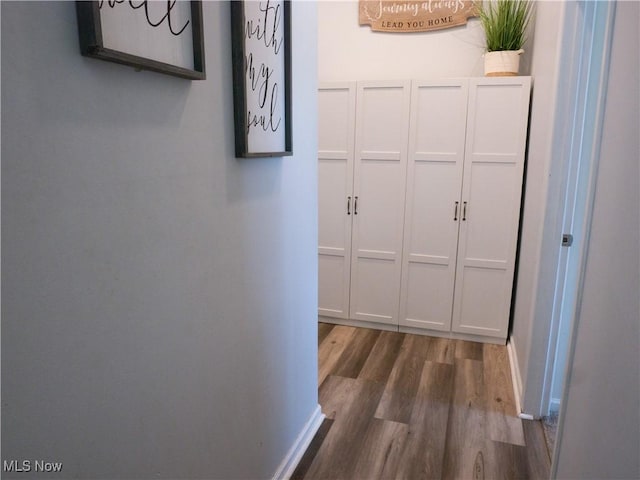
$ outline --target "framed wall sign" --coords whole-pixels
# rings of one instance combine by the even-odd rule
[[[141,0],[100,0],[98,1],[76,1],[76,7],[81,53],[86,56],[135,67],[141,70],[150,70],[189,79],[205,79],[205,67],[202,10],[201,1],[173,0],[163,1]]]
[[[252,0],[232,1],[230,2],[231,12],[235,143],[236,157],[262,157],[285,156],[292,154],[291,99],[290,2],[286,0]]]
[[[424,32],[449,28],[466,24],[468,18],[477,16],[476,0],[359,0],[359,25],[370,25],[372,31],[402,33]]]

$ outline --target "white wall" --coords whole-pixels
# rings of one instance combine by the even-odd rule
[[[317,405],[317,330],[316,11],[314,3],[299,3],[293,9],[293,71],[294,157],[244,160],[234,159],[229,2],[204,2],[207,80],[194,82],[80,57],[74,2],[2,2],[2,459],[64,461],[63,478],[270,478]]]
[[[566,410],[561,413],[561,425],[557,449],[557,478],[640,478],[640,194],[640,143],[638,133],[640,129],[640,99],[638,85],[640,74],[638,49],[640,42],[638,27],[640,23],[640,5],[636,2],[617,2],[610,72],[601,149],[588,254],[584,271],[584,282],[574,338],[575,347],[565,395]]]
[[[371,80],[483,76],[484,35],[477,19],[470,19],[467,25],[439,31],[415,33],[394,33],[372,32],[369,26],[359,26],[358,21],[358,2],[354,0],[344,1],[321,0],[318,4],[318,71],[320,81]]]
[[[555,120],[560,67],[564,13],[564,2],[537,2],[536,9],[535,32],[532,48],[531,71],[533,83],[528,155],[527,160],[524,207],[521,228],[521,240],[512,327],[510,342],[516,353],[522,385],[521,405],[524,412],[536,415],[540,415],[540,402],[546,355],[545,346],[548,340],[550,315],[553,299],[553,291],[559,244],[554,250],[553,244],[543,253],[543,236],[546,229],[553,225],[557,211],[558,199],[553,197],[558,190],[559,175],[551,178],[552,162],[561,160],[553,153]],[[538,296],[543,299],[536,305]],[[553,198],[547,203],[548,196]]]

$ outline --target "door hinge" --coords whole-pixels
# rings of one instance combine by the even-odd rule
[[[563,234],[562,237],[562,246],[564,247],[568,247],[572,246],[573,240],[573,235],[571,234]]]

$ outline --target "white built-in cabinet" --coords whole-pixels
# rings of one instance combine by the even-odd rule
[[[319,314],[330,317],[397,326],[401,276],[409,118],[410,82],[365,82],[338,84],[320,90],[319,113],[319,272],[320,279],[319,294]]]
[[[319,313],[325,321],[374,326],[503,343],[507,335],[519,224],[530,88],[530,77],[505,77],[427,81],[322,83],[319,93]]]

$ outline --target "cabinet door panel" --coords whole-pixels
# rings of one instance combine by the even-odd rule
[[[506,338],[508,323],[508,314],[510,306],[513,273],[505,268],[492,269],[484,265],[478,266],[466,265],[460,279],[456,285],[456,315],[454,325],[454,331],[489,336],[500,336]]]
[[[318,219],[319,225],[319,244],[321,248],[348,250],[351,227],[351,217],[347,214],[347,210],[352,208],[347,206],[348,198],[351,194],[351,187],[346,180],[352,176],[349,169],[352,168],[351,162],[346,159],[324,159],[320,158],[318,164],[318,187],[319,205]]]
[[[387,258],[380,258],[366,252],[360,252],[354,262],[355,266],[352,271],[351,318],[371,322],[387,324],[397,324],[398,296],[398,288],[390,283],[389,279],[398,277],[396,270],[396,262]]]
[[[398,232],[402,231],[402,216],[401,208],[404,198],[405,173],[399,160],[385,161],[372,161],[364,159],[360,159],[358,175],[356,179],[356,185],[358,196],[357,213],[354,217],[354,221],[357,227],[357,246],[358,250],[386,252],[392,255],[398,254],[402,246],[398,242]]]
[[[448,331],[451,325],[456,259],[465,140],[467,100],[467,82],[460,80],[425,82],[414,81],[412,85],[411,112],[408,163],[407,186],[400,316],[400,325],[414,327]]]
[[[526,77],[496,79],[474,79],[470,81],[466,146],[462,196],[464,218],[461,222],[457,262],[453,322],[453,330],[457,332],[507,338],[520,210],[530,86],[530,79]]]
[[[517,233],[517,226],[519,219],[520,208],[521,172],[516,163],[504,163],[474,162],[470,166],[466,176],[469,181],[468,186],[465,190],[464,199],[467,203],[465,220],[462,224],[466,234],[460,240],[465,243],[461,246],[465,253],[465,258],[469,259],[504,262],[504,264],[513,263],[513,248]]]
[[[526,123],[528,112],[528,100],[523,103],[523,94],[529,95],[529,88],[525,88],[519,79],[514,82],[495,79],[489,82],[473,80],[472,95],[473,108],[470,108],[469,122],[471,127],[468,131],[469,139],[467,145],[472,148],[471,152],[476,155],[484,155],[499,156],[506,155],[511,157],[516,156],[523,151],[523,142],[526,135]],[[523,121],[525,128],[523,132]]]
[[[353,154],[355,110],[355,82],[345,83],[324,83],[320,85],[318,96],[318,149],[322,157],[331,156],[336,156],[343,158]]]
[[[403,315],[400,322],[401,325],[419,328],[448,331],[450,328],[453,298],[453,284],[451,273],[452,265],[448,262],[444,264],[438,264],[433,261],[423,262],[413,259],[402,269],[406,284],[403,298],[404,302],[402,309]]]
[[[345,258],[344,254],[337,254],[325,253],[319,255],[318,270],[319,279],[318,286],[318,293],[319,315],[327,316],[337,318],[348,318],[348,298],[345,299],[345,292],[348,293],[349,289],[349,276],[348,274],[349,262],[345,262]]]
[[[357,152],[360,158],[388,154],[390,158],[400,159],[401,154],[406,152],[409,90],[407,82],[358,82],[357,113]]]
[[[350,311],[353,319],[397,325],[399,299],[406,176],[406,148],[408,132],[409,82],[362,82],[358,85],[357,104],[354,197],[358,197],[357,212],[353,217],[352,259]]]
[[[341,318],[348,318],[349,308],[350,267],[352,226],[351,215],[347,215],[348,197],[352,196],[353,177],[355,103],[355,84],[351,83],[321,84],[318,95],[319,104],[318,133],[319,151],[318,155],[319,255],[319,281],[318,302],[320,315]]]

